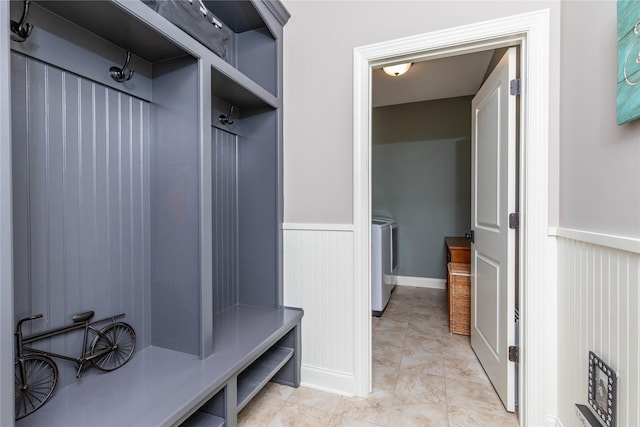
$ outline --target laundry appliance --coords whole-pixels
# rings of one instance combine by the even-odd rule
[[[392,292],[397,284],[398,255],[398,241],[397,237],[398,229],[397,221],[391,218],[373,217],[371,225],[371,295],[372,315],[380,317],[384,311],[389,301]]]

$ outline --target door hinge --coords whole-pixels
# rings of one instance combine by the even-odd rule
[[[515,96],[519,96],[521,93],[521,81],[518,77],[518,79],[512,79],[510,82],[510,94]]]
[[[509,361],[518,363],[519,361],[519,347],[515,346],[509,346],[508,349],[508,359]]]
[[[513,213],[509,214],[509,228],[512,229],[519,229],[520,221],[520,217],[519,213]]]

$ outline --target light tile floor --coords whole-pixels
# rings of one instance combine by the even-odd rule
[[[296,389],[272,383],[268,384],[239,415],[239,426],[325,426],[330,427],[347,426],[351,427],[370,426],[440,426],[447,427],[518,426],[516,415],[506,412],[470,346],[469,337],[449,334],[446,295],[444,290],[407,287],[397,287],[383,316],[372,320],[373,338],[373,392],[368,399],[346,397],[302,387]]]

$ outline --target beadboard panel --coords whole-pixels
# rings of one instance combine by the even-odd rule
[[[558,237],[558,248],[559,357],[558,364],[559,386],[559,420],[563,426],[577,425],[574,403],[587,404],[588,350],[594,351],[618,373],[617,426],[640,426],[640,318],[638,314],[640,299],[638,288],[640,284],[640,254],[582,241]]]
[[[212,151],[213,229],[213,302],[214,315],[238,303],[238,191],[237,168],[237,135],[218,129],[213,127],[212,143],[213,147]]]
[[[284,305],[302,307],[305,312],[302,323],[302,381],[305,385],[346,394],[354,394],[354,339],[355,335],[353,314],[354,300],[353,271],[353,233],[340,226],[333,230],[328,229],[314,230],[298,228],[284,230]]]
[[[26,334],[71,323],[71,315],[86,310],[94,310],[96,319],[124,312],[126,321],[134,327],[138,336],[138,349],[147,346],[150,340],[149,287],[150,280],[149,181],[149,103],[20,54],[11,53],[12,91],[14,256],[14,323],[28,315],[42,313],[45,317],[25,325]],[[61,354],[78,355],[81,347],[81,333],[71,333],[38,344],[42,347]],[[73,364],[61,361],[61,387],[75,380]]]

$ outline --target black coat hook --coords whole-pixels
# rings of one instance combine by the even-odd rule
[[[234,123],[232,116],[234,110],[234,106],[232,105],[230,109],[230,111],[228,115],[223,115],[222,113],[219,117],[220,122],[225,125],[230,125]]]
[[[13,41],[19,42],[23,42],[29,37],[31,33],[33,28],[32,24],[26,22],[28,17],[29,7],[32,0],[25,0],[24,5],[23,12],[19,22],[11,20],[10,24],[10,28],[12,32],[11,37]]]
[[[124,64],[121,68],[114,66],[111,67],[109,71],[113,80],[120,83],[130,80],[133,77],[134,71],[133,69],[126,70],[130,62],[131,52],[127,50],[126,60]]]

